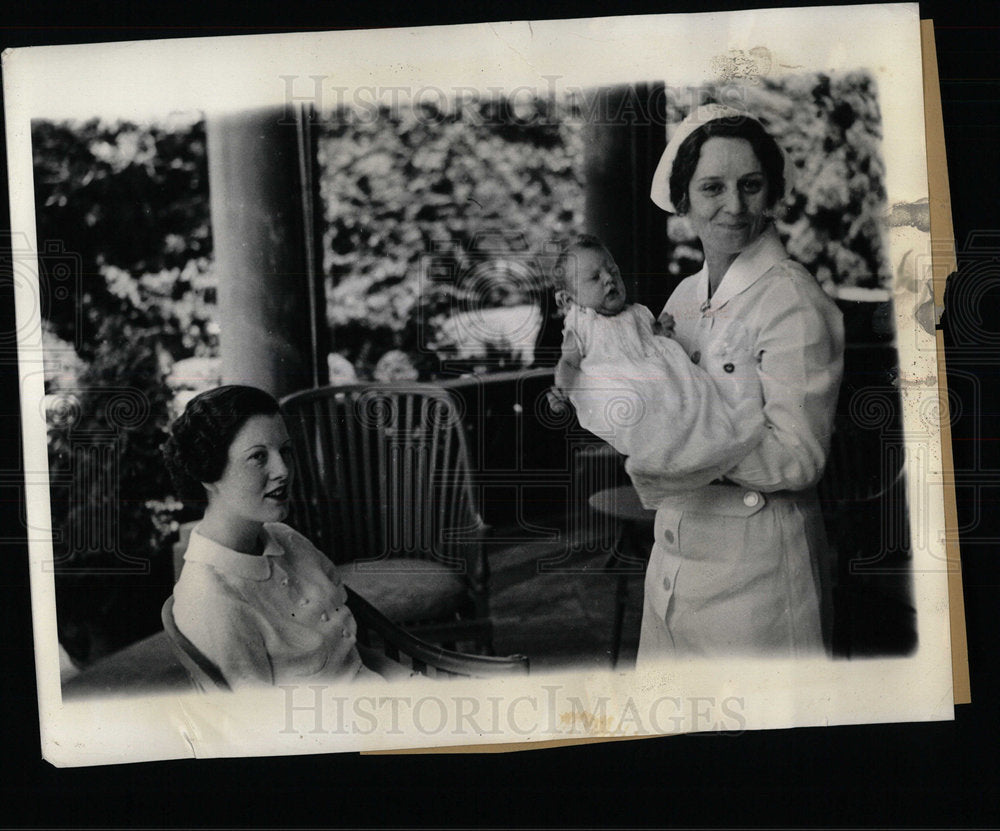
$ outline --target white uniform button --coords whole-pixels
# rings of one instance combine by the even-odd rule
[[[743,501],[747,507],[755,507],[759,504],[761,499],[760,494],[754,491],[749,491],[744,494]]]
[[[670,576],[665,576],[663,579],[663,586],[664,590],[669,591],[671,588],[672,582]]]
[[[665,529],[663,533],[664,540],[669,544],[672,544],[674,541],[674,536],[673,532],[669,529]]]

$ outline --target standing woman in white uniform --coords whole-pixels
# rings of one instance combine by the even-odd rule
[[[757,431],[751,447],[734,441],[733,454],[724,468],[679,471],[671,463],[672,449],[657,441],[655,419],[643,449],[628,459],[625,465],[646,507],[657,508],[654,545],[647,572],[638,659],[639,665],[674,655],[742,655],[797,656],[821,653],[829,639],[826,539],[814,487],[823,473],[842,373],[844,335],[840,312],[811,274],[788,256],[771,221],[771,211],[785,193],[785,159],[779,147],[756,119],[717,104],[697,108],[678,128],[663,155],[652,182],[651,199],[665,210],[687,217],[704,248],[704,267],[679,285],[664,308],[676,321],[676,337],[691,357],[694,382],[712,384],[734,404],[752,402]],[[697,448],[697,428],[688,439]],[[717,458],[717,446],[705,451]]]

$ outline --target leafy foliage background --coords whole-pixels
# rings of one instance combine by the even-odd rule
[[[457,345],[443,337],[440,326],[447,317],[462,311],[539,302],[553,257],[553,242],[583,230],[584,184],[582,177],[583,127],[570,102],[536,98],[515,103],[504,99],[461,99],[446,108],[433,105],[387,108],[363,115],[348,109],[337,110],[325,119],[320,156],[328,319],[334,334],[334,347],[367,375],[380,354],[394,347],[409,352],[425,376],[434,373],[441,360],[457,358]]]
[[[834,74],[806,73],[775,79],[763,78],[755,85],[720,84],[697,88],[667,88],[668,123],[677,124],[699,103],[719,102],[739,107],[758,117],[791,160],[793,176],[777,216],[777,228],[791,256],[804,265],[831,294],[838,285],[866,288],[889,287],[891,276],[882,240],[886,212],[885,165],[881,155],[882,125],[875,82],[866,71]],[[684,218],[670,217],[667,230],[674,245],[670,268],[674,274],[687,274],[701,266],[701,249]]]
[[[159,450],[169,424],[174,393],[166,379],[174,361],[218,352],[215,322],[204,124],[196,113],[152,125],[102,121],[33,123],[34,183],[41,272],[48,409],[50,482],[60,641],[77,661],[92,660],[158,628],[160,605],[172,588],[171,542],[175,534],[177,507]],[[87,540],[82,531],[96,525],[106,532]]]

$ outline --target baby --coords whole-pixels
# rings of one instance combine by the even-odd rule
[[[685,469],[685,448],[706,441],[731,446],[731,437],[745,432],[747,426],[712,384],[695,377],[701,371],[672,336],[674,321],[667,313],[657,320],[646,306],[629,303],[618,267],[607,248],[593,235],[580,235],[565,248],[555,268],[556,300],[565,313],[562,354],[555,371],[556,388],[574,405],[580,425],[611,444],[618,452],[631,457],[637,454],[667,459],[658,470]]]

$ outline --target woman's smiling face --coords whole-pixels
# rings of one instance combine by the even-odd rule
[[[206,484],[213,510],[222,510],[231,517],[257,522],[280,522],[286,518],[289,510],[288,502],[292,473],[291,442],[281,415],[256,415],[249,418],[229,445],[227,466],[218,482]]]
[[[767,177],[750,143],[745,138],[713,137],[704,142],[688,191],[689,205],[688,218],[706,250],[706,254],[736,255],[755,240],[765,228],[768,191]]]

